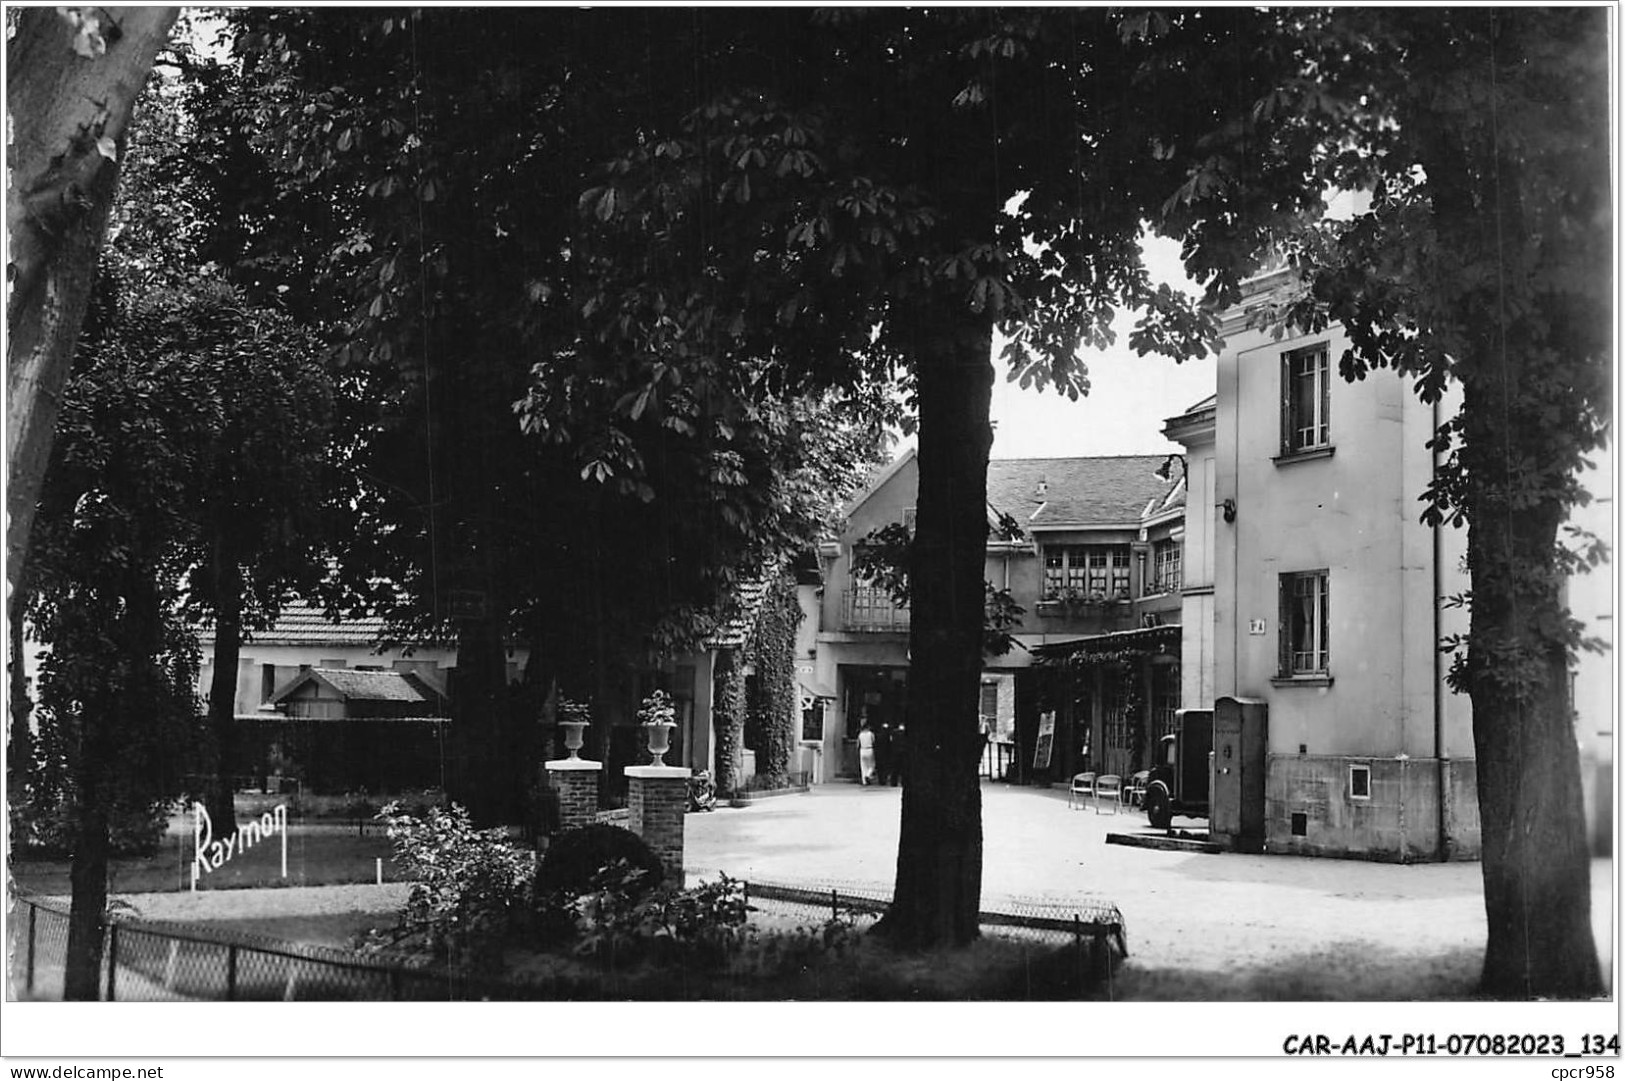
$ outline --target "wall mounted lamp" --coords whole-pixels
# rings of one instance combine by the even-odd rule
[[[1232,498],[1226,498],[1219,505],[1222,512],[1223,518],[1226,523],[1233,523],[1236,518],[1237,510],[1236,501]]]
[[[1154,473],[1157,478],[1164,481],[1170,480],[1172,475],[1172,466],[1177,461],[1181,470],[1182,479],[1188,480],[1188,464],[1184,455],[1174,453],[1169,455]]]

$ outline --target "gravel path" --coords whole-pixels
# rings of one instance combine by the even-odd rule
[[[1486,933],[1480,865],[1475,862],[1403,865],[1354,860],[1284,856],[1171,852],[1105,843],[1107,832],[1133,833],[1147,828],[1143,813],[1102,814],[1068,807],[1064,791],[983,784],[983,907],[993,909],[1003,901],[1104,900],[1116,905],[1124,918],[1131,954],[1138,964],[1219,971],[1311,954],[1337,944],[1356,943],[1379,949],[1430,955],[1464,947],[1482,947]],[[794,795],[688,817],[686,860],[691,877],[725,871],[732,877],[799,885],[867,884],[889,890],[895,871],[900,789],[829,785]],[[1592,867],[1593,927],[1606,968],[1611,958],[1612,862],[1598,859]]]

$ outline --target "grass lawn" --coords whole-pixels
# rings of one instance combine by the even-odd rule
[[[359,910],[350,912],[277,916],[261,916],[238,919],[208,921],[209,928],[273,938],[294,943],[349,948],[356,946],[371,929],[387,929],[393,922],[387,915]]]
[[[1338,944],[1264,964],[1239,963],[1225,971],[1189,970],[1173,967],[1142,968],[1131,958],[1087,997],[1096,1000],[1173,1002],[1178,1001],[1461,1001],[1473,999],[1483,963],[1483,948],[1461,948],[1430,955],[1417,955],[1365,944]]]
[[[386,880],[400,880],[392,872],[392,848],[381,830],[370,830],[361,837],[353,827],[292,825],[287,836],[287,879],[281,877],[281,837],[272,837],[239,854],[200,880],[200,888],[227,889],[330,885],[375,882],[377,860],[383,858]],[[156,855],[144,858],[121,858],[111,861],[109,886],[113,893],[171,892],[190,889],[189,869],[192,855],[192,837],[171,834]],[[19,886],[33,894],[66,895],[71,891],[69,860],[13,860],[9,866]]]

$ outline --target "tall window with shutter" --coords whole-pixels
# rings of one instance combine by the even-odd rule
[[[1288,456],[1330,447],[1329,407],[1330,403],[1329,352],[1327,345],[1323,343],[1282,354],[1281,455]]]
[[[1279,675],[1284,678],[1325,675],[1329,673],[1329,571],[1320,570],[1282,574],[1279,578],[1280,602],[1279,638],[1280,653]]]

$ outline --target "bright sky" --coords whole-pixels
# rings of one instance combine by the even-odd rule
[[[1008,366],[994,355],[997,376],[990,408],[995,430],[992,458],[1054,457],[1170,453],[1183,450],[1161,435],[1163,423],[1216,391],[1216,356],[1179,362],[1157,355],[1137,356],[1126,342],[1135,320],[1131,314],[1120,312],[1113,326],[1119,342],[1108,351],[1086,350],[1082,355],[1088,371],[1090,393],[1074,402],[1051,390],[1038,392],[1007,380]],[[1169,245],[1177,273],[1177,245]]]
[[[1081,355],[1087,367],[1090,389],[1087,395],[1074,402],[1051,390],[1040,392],[1008,381],[1009,366],[998,358],[1000,343],[994,344],[996,378],[990,410],[995,429],[991,457],[996,459],[1172,453],[1183,449],[1161,435],[1163,423],[1216,391],[1216,356],[1179,363],[1160,355],[1137,356],[1126,342],[1135,320],[1133,314],[1120,311],[1114,325],[1119,343],[1107,351],[1085,350]],[[1148,237],[1143,243],[1144,257],[1154,280],[1197,292],[1182,272],[1177,241]],[[911,438],[898,444],[897,454],[914,444]]]
[[[1088,396],[1073,403],[1054,393],[1037,393],[1003,380],[1009,369],[994,356],[999,379],[995,387],[991,410],[995,431],[992,458],[1048,457],[1172,453],[1184,449],[1161,436],[1162,423],[1216,392],[1216,356],[1179,362],[1157,355],[1138,357],[1126,343],[1135,321],[1133,314],[1120,311],[1114,325],[1119,343],[1110,350],[1083,352],[1091,386]],[[1142,239],[1142,255],[1153,280],[1198,296],[1200,289],[1184,274],[1177,241],[1147,236]],[[1329,215],[1343,218],[1366,205],[1363,195],[1344,193],[1329,195]]]

